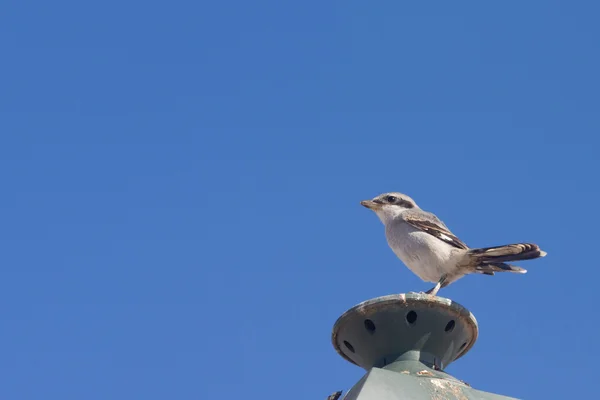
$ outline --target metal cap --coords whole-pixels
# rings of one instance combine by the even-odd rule
[[[478,327],[475,317],[464,307],[450,300],[421,293],[410,293],[379,297],[363,302],[347,311],[337,320],[333,328],[332,337],[333,346],[339,354],[347,360],[367,370],[376,367],[381,368],[396,361],[407,360],[417,360],[436,369],[444,369],[452,362],[467,353],[474,344],[478,336]]]

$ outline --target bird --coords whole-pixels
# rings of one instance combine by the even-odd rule
[[[361,205],[375,212],[385,227],[385,233],[388,245],[402,262],[415,274],[424,281],[435,283],[434,287],[424,293],[436,296],[438,291],[468,274],[474,273],[488,275],[493,275],[497,272],[527,273],[525,269],[507,263],[510,262],[534,259],[546,256],[546,252],[541,250],[538,245],[531,243],[519,243],[483,248],[470,248],[448,229],[446,225],[434,214],[421,209],[411,197],[396,191],[379,195],[370,200],[360,201]]]

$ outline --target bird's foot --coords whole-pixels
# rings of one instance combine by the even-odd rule
[[[440,290],[442,286],[447,286],[445,285],[446,279],[446,275],[443,275],[434,287],[425,293],[434,296],[436,296],[439,290]]]

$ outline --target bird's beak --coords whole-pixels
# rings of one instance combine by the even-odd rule
[[[365,200],[360,202],[361,205],[372,210],[376,210],[380,208],[381,205],[371,200]]]

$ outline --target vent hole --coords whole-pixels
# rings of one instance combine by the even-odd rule
[[[343,342],[346,348],[353,353],[355,353],[355,349],[354,348],[348,341],[345,341]]]
[[[460,346],[459,351],[461,351],[466,347],[467,343],[468,342],[465,342]]]
[[[450,320],[446,326],[445,328],[445,332],[452,332],[455,326],[455,322],[454,320]]]
[[[367,318],[364,322],[365,329],[370,333],[372,334],[374,333],[376,329],[375,325],[372,320],[368,319]]]
[[[406,316],[406,321],[411,325],[415,323],[417,319],[417,314],[416,312],[411,310]]]

